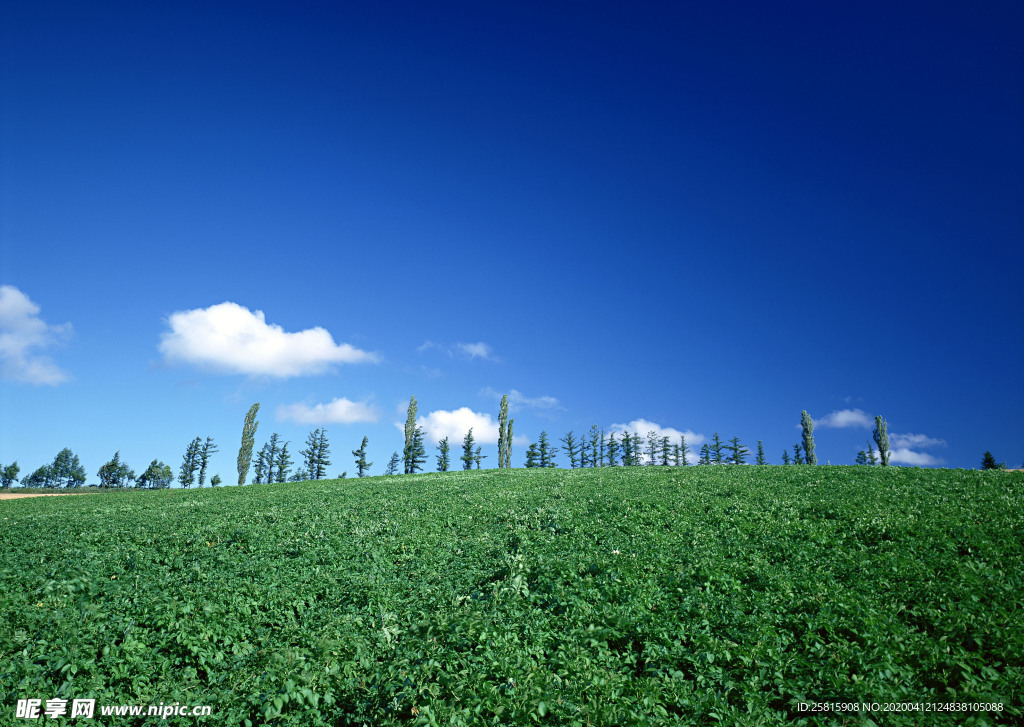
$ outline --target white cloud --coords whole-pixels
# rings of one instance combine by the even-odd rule
[[[515,412],[527,408],[545,411],[564,410],[557,398],[549,396],[544,396],[529,398],[517,390],[512,389],[507,392],[510,412]],[[486,386],[480,393],[484,396],[491,397],[499,401],[504,394]]]
[[[672,444],[678,444],[680,436],[684,436],[689,450],[686,462],[695,463],[699,460],[699,448],[706,438],[701,434],[695,433],[689,430],[682,431],[669,427],[664,427],[644,419],[637,419],[625,424],[613,424],[606,428],[606,434],[612,432],[618,434],[627,431],[633,434],[637,434],[646,440],[647,433],[654,431],[659,439],[667,436]]]
[[[457,343],[456,347],[471,359],[478,358],[486,360],[495,360],[489,345],[482,342],[474,343]]]
[[[379,418],[379,412],[375,407],[365,402],[354,402],[344,398],[336,398],[327,404],[319,403],[312,407],[302,403],[278,406],[277,415],[278,420],[291,420],[301,424],[307,424],[320,425],[330,423],[348,424],[362,422],[376,422]]]
[[[923,448],[939,446],[947,446],[945,440],[932,438],[922,434],[888,434],[889,443],[892,448]]]
[[[230,373],[286,377],[321,374],[330,370],[335,364],[377,361],[376,356],[347,344],[336,344],[328,331],[321,326],[297,332],[286,332],[279,325],[267,324],[262,310],[252,311],[230,301],[206,308],[175,312],[166,319],[171,330],[162,334],[159,348],[169,361],[191,363]]]
[[[889,455],[891,464],[902,464],[914,466],[933,466],[942,464],[944,460],[935,457],[927,453],[916,452],[904,447],[898,447],[891,450]]]
[[[42,349],[63,343],[71,333],[71,324],[49,325],[39,317],[40,308],[15,286],[3,285],[0,289],[0,368],[3,378],[34,384],[56,385],[69,379],[69,375],[58,367],[49,357],[35,353],[32,349]]]
[[[481,444],[498,443],[498,424],[490,415],[473,411],[466,406],[451,411],[437,410],[423,416],[417,417],[417,424],[423,427],[427,442],[437,442],[447,436],[451,444],[461,443],[469,429],[472,428],[474,440]],[[404,432],[404,421],[395,424],[399,430]],[[514,442],[521,441],[518,437],[513,436]]]
[[[860,409],[845,409],[843,410],[835,411],[819,419],[813,421],[815,427],[830,428],[848,428],[852,427],[869,428],[873,428],[875,419]]]

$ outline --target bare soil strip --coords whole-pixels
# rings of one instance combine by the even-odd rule
[[[8,493],[0,493],[0,500],[16,499],[34,497],[66,496],[89,494],[90,493],[38,493],[30,494]]]

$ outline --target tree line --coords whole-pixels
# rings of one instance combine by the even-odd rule
[[[562,446],[554,447],[546,431],[541,432],[536,442],[531,442],[525,453],[525,468],[558,468],[556,457],[565,454],[570,468],[655,465],[666,466],[688,466],[691,449],[682,434],[677,442],[650,430],[645,437],[630,431],[606,433],[594,424],[586,434],[578,435],[571,430],[558,440]],[[289,444],[274,432],[253,459],[259,403],[254,403],[245,416],[237,461],[238,485],[244,485],[251,468],[253,472],[252,484],[281,483],[324,479],[331,464],[327,429],[319,428],[310,433],[300,454],[302,465],[293,472]],[[176,478],[170,466],[156,459],[139,475],[120,459],[119,451],[97,471],[101,488],[167,488]],[[402,452],[394,451],[386,466],[385,475],[412,474],[422,471],[427,460],[424,429],[416,421],[418,406],[415,395],[408,404]],[[22,486],[44,488],[77,488],[85,483],[86,473],[76,454],[64,447],[52,461],[21,480]],[[177,478],[181,488],[204,487],[210,457],[219,450],[212,437],[196,437],[187,445]],[[698,449],[698,465],[747,465],[751,452],[736,436],[726,441],[717,432]],[[877,415],[868,448],[857,453],[856,464],[890,466],[890,453],[886,420]],[[792,450],[782,450],[782,464],[817,465],[812,420],[805,410],[801,414],[801,437]],[[514,419],[508,416],[508,395],[499,404],[498,468],[511,468]],[[470,428],[462,440],[460,461],[463,470],[480,469],[485,458]],[[368,477],[373,464],[366,458],[369,439],[363,435],[360,447],[352,451],[357,477]],[[445,473],[452,466],[450,437],[446,436],[435,445],[436,471]],[[8,488],[17,481],[20,468],[17,461],[0,469],[0,486]],[[987,451],[981,465],[985,469],[1006,468]],[[754,464],[767,465],[763,441],[758,439]],[[212,476],[210,486],[221,485],[220,475]],[[336,477],[347,477],[346,471]]]

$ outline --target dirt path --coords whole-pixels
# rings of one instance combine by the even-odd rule
[[[16,499],[34,497],[65,496],[88,494],[90,493],[35,493],[31,494],[9,493],[0,493],[0,500]]]

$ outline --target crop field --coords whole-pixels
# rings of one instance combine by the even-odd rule
[[[1021,724],[1024,717],[1024,473],[814,466],[706,466],[472,471],[196,490],[131,491],[0,501],[0,725],[34,723],[15,716],[17,700],[92,699],[104,705],[210,705],[211,716],[70,718],[46,720],[53,724],[382,725],[405,724],[701,725],[848,724]],[[878,711],[811,712],[806,705],[876,703]]]

